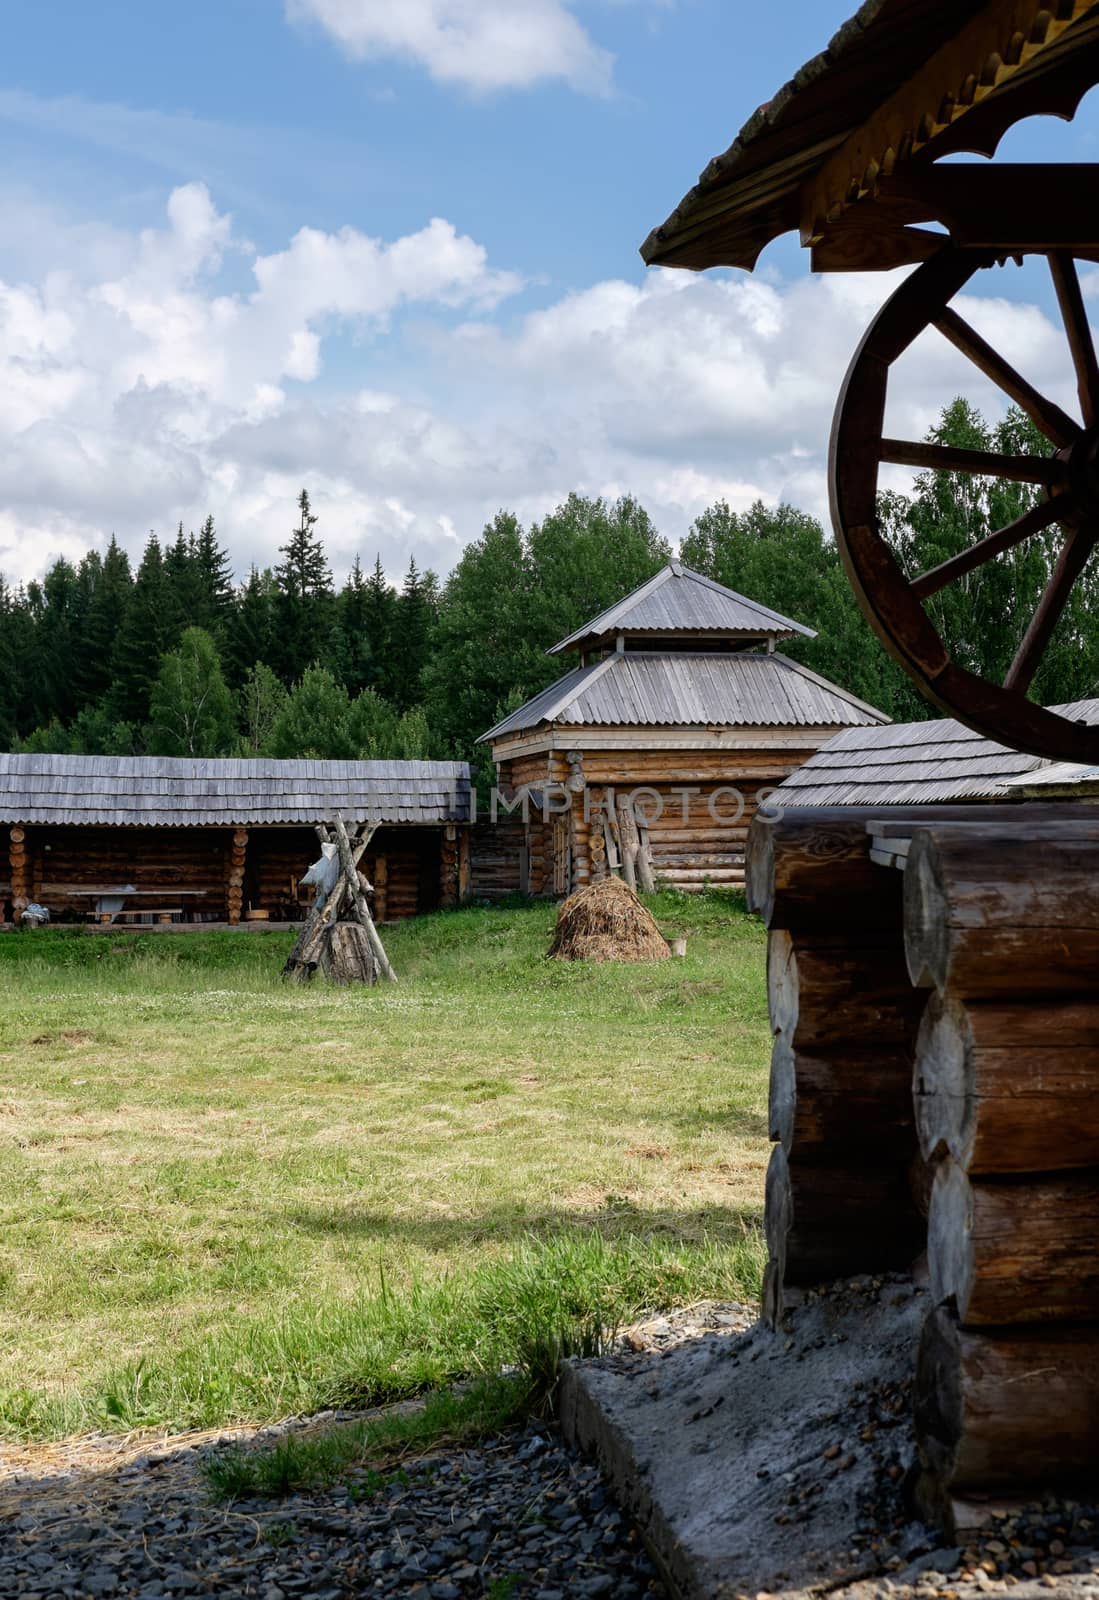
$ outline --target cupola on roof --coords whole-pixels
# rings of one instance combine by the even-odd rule
[[[591,650],[619,635],[685,635],[777,640],[795,637],[816,638],[815,631],[734,591],[672,560],[648,581],[547,651],[550,656],[572,650]]]

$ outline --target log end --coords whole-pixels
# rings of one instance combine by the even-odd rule
[[[745,866],[745,889],[749,910],[758,913],[766,925],[770,926],[774,914],[775,894],[775,861],[773,823],[768,823],[756,816],[749,827]]]
[[[791,1146],[795,1124],[797,1093],[797,1078],[795,1053],[786,1035],[780,1033],[773,1043],[769,1087],[768,1114],[770,1140],[779,1142],[788,1152]]]
[[[928,1219],[928,1258],[931,1296],[936,1303],[953,1305],[964,1322],[974,1285],[973,1200],[969,1179],[958,1163],[948,1159],[939,1164],[933,1181]]]
[[[946,898],[942,887],[934,842],[928,833],[916,832],[912,840],[904,874],[903,917],[906,962],[911,982],[917,988],[944,987],[948,962],[946,911]]]
[[[958,999],[933,993],[929,999],[918,1030],[913,1077],[913,1098],[920,1151],[927,1162],[951,1157],[967,1168],[975,1137],[975,1105],[972,1074],[973,1052],[972,1029],[968,1010]]]

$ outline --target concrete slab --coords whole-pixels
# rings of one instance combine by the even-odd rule
[[[725,1600],[779,1591],[785,1596],[832,1591],[907,1565],[938,1542],[933,1532],[912,1521],[903,1490],[915,1456],[911,1422],[911,1376],[927,1297],[906,1278],[855,1280],[806,1297],[776,1333],[758,1323],[745,1333],[715,1332],[666,1349],[616,1353],[595,1362],[572,1363],[562,1376],[561,1419],[567,1437],[598,1457],[623,1503],[638,1521],[675,1592],[688,1600]]]

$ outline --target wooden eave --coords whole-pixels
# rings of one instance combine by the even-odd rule
[[[815,751],[841,731],[838,725],[770,727],[766,726],[710,727],[699,725],[657,729],[633,725],[586,727],[570,724],[553,724],[511,735],[492,743],[492,757],[496,765],[525,756],[576,751],[692,753],[711,751],[761,751],[804,750]]]
[[[641,248],[646,263],[700,269],[721,265],[751,269],[766,243],[797,227],[819,270],[892,266],[923,259],[948,242],[945,235],[912,227],[913,222],[932,220],[952,226],[941,214],[931,165],[943,155],[965,151],[991,157],[1006,130],[1023,117],[1041,113],[1071,119],[1081,98],[1099,78],[1099,0],[869,0],[827,46],[748,122],[729,150],[710,163],[696,186]]]

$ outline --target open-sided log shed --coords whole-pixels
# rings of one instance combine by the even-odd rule
[[[314,828],[339,812],[351,820],[377,823],[363,867],[375,889],[374,916],[380,922],[458,903],[468,892],[471,795],[468,765],[456,762],[185,759],[1,754],[0,759],[0,912],[17,920],[27,902],[43,903],[55,919],[237,924],[258,911],[272,921],[300,918],[313,895],[297,885],[318,853]]]
[[[839,392],[828,471],[835,536],[857,598],[879,637],[927,696],[954,720],[919,731],[874,728],[843,735],[784,786],[777,811],[752,822],[747,865],[748,899],[768,923],[772,1031],[771,1133],[776,1145],[767,1178],[765,1311],[778,1320],[790,1285],[907,1264],[925,1247],[932,1305],[915,1363],[920,1503],[948,1521],[956,1495],[1018,1493],[1099,1474],[1099,1137],[1092,1108],[1099,1093],[1099,808],[1084,803],[1099,755],[1097,705],[1045,708],[1027,696],[1071,593],[1099,542],[1099,366],[1077,263],[1099,262],[1099,167],[942,162],[961,151],[991,157],[1007,129],[1038,112],[1068,118],[1099,77],[1099,0],[869,0],[820,54],[758,112],[642,249],[653,265],[751,268],[767,242],[795,228],[820,272],[914,267],[869,326]],[[998,455],[888,437],[885,418],[893,367],[922,335],[946,340],[1029,417],[1049,445],[1044,455]],[[979,475],[1034,486],[1032,504],[1013,521],[922,574],[906,570],[876,512],[882,463]],[[953,660],[926,602],[1039,534],[1056,542],[1051,577],[1000,684]],[[1064,327],[1064,374],[1078,401],[1069,410],[1038,389],[968,323],[955,301],[1037,256],[1048,275]]]

